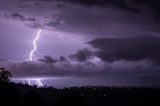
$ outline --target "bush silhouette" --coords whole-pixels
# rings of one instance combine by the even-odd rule
[[[12,78],[12,77],[11,73],[4,68],[0,68],[0,82],[10,82],[10,78]]]
[[[32,90],[27,92],[24,94],[24,105],[27,106],[44,106],[44,105],[42,97],[37,91]]]

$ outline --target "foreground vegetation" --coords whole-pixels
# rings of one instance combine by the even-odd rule
[[[130,88],[124,87],[119,88],[115,87],[90,87],[92,86],[84,87],[73,87],[69,88],[57,89],[50,87],[38,88],[40,87],[34,86],[30,86],[26,84],[16,84],[12,82],[10,82],[11,74],[7,71],[4,70],[6,69],[1,69],[0,76],[0,106],[147,106],[160,106],[160,89],[150,88],[140,88],[128,87]]]
[[[52,87],[44,88],[37,88],[36,86],[32,86],[20,84],[1,82],[0,85],[0,105],[3,106],[9,106],[13,105],[18,106],[145,106],[147,105],[160,106],[160,100],[159,102],[160,95],[160,91],[159,89],[149,88],[122,88],[102,87],[75,87],[60,89],[50,88]]]

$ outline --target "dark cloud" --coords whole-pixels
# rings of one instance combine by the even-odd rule
[[[144,31],[144,30],[151,31],[157,29],[159,29],[159,24],[158,23],[154,23],[152,19],[150,19],[151,14],[143,14],[146,12],[150,12],[143,7],[138,5],[142,5],[142,4],[136,5],[133,1],[129,0],[130,1],[122,0],[69,0],[59,0],[61,1],[53,0],[39,0],[31,1],[33,0],[28,0],[20,3],[19,4],[25,5],[25,4],[29,5],[28,10],[26,7],[24,10],[18,9],[20,10],[18,13],[11,10],[6,9],[6,11],[11,11],[19,16],[23,17],[24,18],[17,19],[27,21],[27,25],[25,26],[28,26],[32,28],[52,29],[61,31],[66,32],[87,34],[84,36],[102,36],[100,35],[108,36],[109,34],[121,36],[131,36],[136,29],[136,33],[144,34],[148,32]],[[66,6],[59,8],[58,9],[57,5],[59,3]],[[41,4],[38,6],[32,6],[36,3]],[[144,2],[143,5],[148,5]],[[132,13],[134,12],[139,13],[139,14]],[[104,7],[102,6],[104,3]],[[88,5],[90,6],[92,7],[88,7]],[[57,17],[59,18],[55,18],[55,16]],[[124,10],[126,11],[121,11]],[[152,28],[155,27],[157,28]],[[124,35],[127,34],[129,35]]]
[[[88,43],[90,44],[94,47],[98,49],[97,54],[100,58],[106,61],[115,61],[119,60],[134,61],[136,60],[137,61],[145,59],[150,59],[157,62],[160,62],[160,42],[160,38],[148,36],[140,36],[142,37],[128,38],[102,38],[96,39]]]
[[[45,24],[45,25],[49,27],[54,27],[58,25],[60,25],[60,23],[56,21],[57,22],[51,21]]]
[[[8,18],[10,18],[22,21],[36,21],[36,19],[34,18],[27,18],[24,16],[18,13],[14,13],[10,15],[6,15],[6,14],[4,15]]]
[[[34,18],[29,18],[26,20],[31,21],[36,21],[36,19]]]
[[[40,29],[38,28],[42,29],[45,29],[45,26],[43,24],[36,22],[32,22],[34,23],[27,23],[26,26],[27,26],[34,29]]]
[[[49,64],[56,63],[57,60],[52,58],[51,56],[44,56],[44,58],[43,59],[39,59],[39,61]]]
[[[159,71],[160,67],[155,65],[149,61],[148,60],[144,60],[142,61],[115,61],[111,63],[109,62],[105,62],[101,61],[95,64],[91,62],[63,62],[59,61],[55,63],[51,64],[47,64],[42,62],[23,62],[11,63],[13,62],[7,63],[7,64],[6,70],[7,68],[12,74],[14,78],[30,78],[39,77],[37,78],[50,77],[52,78],[57,77],[69,77],[84,78],[88,78],[88,80],[92,80],[92,78],[97,78],[102,80],[104,79],[113,81],[117,80],[121,80],[119,83],[122,81],[126,81],[131,83],[136,82],[135,84],[139,84],[140,82],[138,81],[142,81],[143,82],[142,84],[154,85],[150,82],[154,82],[154,81],[158,82],[160,81],[159,79],[160,73]],[[132,82],[129,81],[132,80]]]
[[[148,11],[152,12],[156,21],[159,21],[160,17],[159,12],[160,12],[160,8],[159,4],[160,6],[160,1],[158,0],[130,0],[136,5],[146,6],[148,10]],[[146,9],[146,11],[147,11],[147,10]]]
[[[97,5],[95,6],[105,7],[109,6],[119,8],[117,9],[122,9],[122,10],[134,12],[138,13],[140,11],[138,9],[130,6],[129,5],[126,1],[127,0],[63,0],[61,1],[75,3],[83,4],[87,6],[92,6]]]
[[[159,16],[160,8],[160,1],[158,0],[63,0],[61,1],[73,3],[77,3],[88,6],[94,6],[107,7],[111,7],[119,9],[126,11],[128,11],[140,14],[147,15],[148,15],[154,18],[155,21],[159,21],[160,19],[160,14]],[[145,14],[146,13],[148,14]]]
[[[4,15],[6,16],[10,18],[11,18],[23,21],[27,19],[22,15],[21,15],[18,13],[14,13],[10,15]]]
[[[107,7],[111,7],[119,9],[126,11],[134,12],[135,13],[139,13],[139,9],[136,7],[130,6],[130,4],[125,0],[58,0],[60,1],[56,0],[35,0],[39,2],[44,2],[49,3],[54,2],[58,3],[57,6],[59,7],[63,7],[62,3],[78,4],[84,5],[88,7],[92,6]],[[130,1],[132,0],[128,0]]]
[[[82,49],[78,51],[77,52],[76,54],[72,55],[70,55],[70,58],[77,61],[81,62],[85,61],[94,57],[94,53],[90,50],[86,48],[85,48],[83,49]]]
[[[27,18],[27,17],[22,15],[18,13],[14,13],[10,15],[6,15],[5,13],[5,17],[15,19],[15,20],[26,21],[26,23],[27,21],[26,26],[37,29],[37,28],[46,29],[44,28],[54,27],[58,25],[60,25],[64,23],[65,22],[58,17],[54,17],[56,16],[52,17],[52,19],[49,19],[49,22],[43,22],[43,20],[40,24],[39,20],[38,22],[36,18]]]
[[[37,63],[29,62],[22,62],[20,63],[13,63],[9,65],[8,64],[8,68],[14,76],[15,77],[35,77],[33,76],[40,77],[38,76],[45,77],[56,77],[56,76],[58,77],[63,76],[67,77],[72,76],[92,76],[93,74],[93,77],[95,72],[96,72],[95,68],[94,70],[92,64],[88,65],[90,64],[83,63],[79,64],[80,63],[75,63],[73,64],[69,62],[57,62],[52,64],[48,64],[47,62],[47,64],[43,62],[35,62]],[[86,70],[90,69],[90,71],[88,71]],[[91,70],[92,70],[94,71],[91,72]],[[19,71],[22,70],[24,71]]]
[[[68,62],[67,58],[63,56],[60,56],[59,61],[64,62]]]

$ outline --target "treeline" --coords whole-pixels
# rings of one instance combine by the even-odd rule
[[[160,89],[152,88],[145,88],[123,87],[119,88],[115,87],[75,87],[61,89],[57,89],[50,87],[46,87],[40,88],[35,85],[36,86],[31,86],[27,84],[22,84],[20,83],[16,84],[10,81],[12,77],[11,73],[4,68],[0,68],[0,106],[160,106]]]
[[[61,89],[57,89],[50,87],[46,87],[40,88],[35,85],[36,86],[31,86],[27,84],[20,84],[22,83],[17,84],[10,82],[12,77],[11,73],[4,68],[0,68],[0,106],[160,106],[160,89],[151,88],[147,88],[123,87],[90,87],[74,87]]]
[[[39,88],[35,86],[31,86],[22,84],[17,84],[10,82],[11,83],[1,82],[0,85],[0,106],[9,106],[13,105],[18,106],[144,106],[148,105],[153,106],[160,106],[160,89],[148,88],[133,88],[135,87],[127,88],[105,87],[75,87],[60,89],[56,89],[51,87]]]

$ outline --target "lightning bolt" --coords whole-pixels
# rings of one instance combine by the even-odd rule
[[[42,30],[39,30],[36,36],[33,41],[33,48],[34,46],[33,50],[31,50],[29,58],[30,61],[33,61],[34,53],[36,52],[37,48],[37,41],[39,40],[40,36],[40,34]]]
[[[29,85],[31,85],[31,81],[28,79],[27,78],[28,84]]]
[[[30,61],[33,61],[34,59],[34,54],[37,50],[37,41],[38,41],[40,37],[40,33],[43,31],[40,29],[37,34],[33,41],[33,48],[30,53],[29,58]],[[40,79],[36,79],[36,85],[39,87],[43,87],[43,85]],[[29,85],[31,85],[31,80],[29,79],[27,79]]]
[[[34,81],[35,83],[38,87],[43,87],[43,85],[40,79],[27,79],[28,83],[28,85],[33,85]],[[32,82],[32,83],[31,84],[31,82]]]
[[[41,79],[37,79],[36,81],[36,85],[39,87],[43,87],[43,85],[41,81],[39,80]]]

